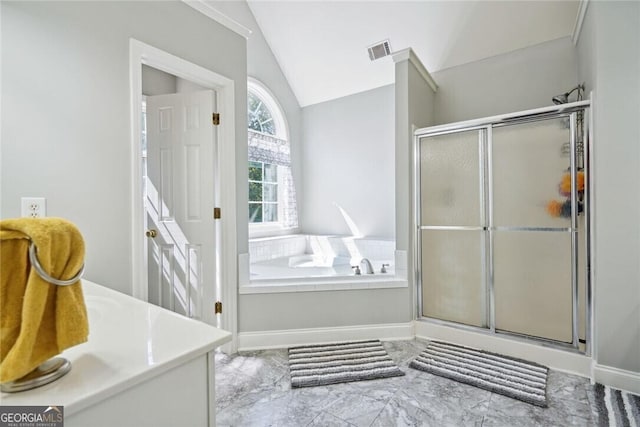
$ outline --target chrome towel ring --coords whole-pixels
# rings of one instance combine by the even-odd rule
[[[85,267],[84,263],[78,272],[73,278],[66,280],[60,280],[52,277],[46,272],[44,270],[39,261],[37,257],[37,249],[32,240],[29,246],[29,257],[31,264],[35,269],[38,275],[44,280],[55,285],[62,286],[67,286],[75,283],[80,280],[84,272]]]

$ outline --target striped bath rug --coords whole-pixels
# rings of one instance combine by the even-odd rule
[[[292,387],[306,387],[392,377],[406,375],[397,366],[390,357],[379,340],[363,341],[294,347],[289,349],[289,362]]]
[[[548,368],[534,363],[476,349],[435,341],[431,341],[420,355],[410,363],[410,367],[471,385],[542,407],[547,407],[546,394],[546,388]]]
[[[601,384],[596,384],[595,389],[596,407],[598,414],[598,426],[622,427],[633,426],[640,427],[640,396],[630,393],[605,386]]]

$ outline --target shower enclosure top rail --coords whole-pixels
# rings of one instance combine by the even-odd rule
[[[456,122],[417,129],[413,135],[418,137],[451,131],[485,126],[490,124],[494,126],[504,125],[522,121],[542,119],[560,113],[564,113],[569,114],[590,107],[590,99],[576,102],[539,108],[487,117]]]

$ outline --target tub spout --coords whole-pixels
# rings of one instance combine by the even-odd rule
[[[374,274],[374,270],[373,267],[371,263],[367,258],[363,258],[360,263],[360,265],[364,265],[363,272],[366,274]]]

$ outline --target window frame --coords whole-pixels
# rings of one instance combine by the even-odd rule
[[[276,132],[273,136],[277,138],[285,140],[290,143],[288,128],[288,124],[282,107],[273,94],[263,83],[256,79],[249,77],[247,84],[247,99],[250,92],[253,92],[263,103],[270,112],[274,123],[274,127]]]
[[[281,180],[278,171],[278,165],[270,163],[266,163],[261,161],[254,161],[250,160],[249,163],[258,163],[262,165],[261,170],[261,181],[253,180],[249,176],[248,184],[255,183],[261,184],[262,188],[261,201],[253,201],[249,199],[249,206],[254,205],[262,205],[262,221],[258,222],[250,222],[250,224],[268,224],[275,225],[280,224],[280,221],[264,221],[265,209],[265,205],[276,205],[276,214],[277,218],[281,218],[282,195],[279,189]],[[276,191],[276,201],[270,201],[265,199],[265,185],[275,185]],[[266,181],[266,165],[270,165],[276,168],[276,181]]]
[[[269,89],[261,82],[255,78],[249,77],[247,81],[247,102],[250,93],[253,93],[263,104],[269,111],[273,119],[275,135],[264,134],[270,136],[287,141],[290,144],[288,125],[283,109],[277,99]],[[283,189],[282,174],[279,170],[282,166],[274,165],[278,168],[277,179],[277,191],[278,195],[277,200],[277,216],[280,221],[272,222],[252,222],[248,221],[249,234],[249,238],[253,238],[273,236],[295,233],[299,231],[299,226],[293,227],[285,227],[282,222],[284,211]],[[249,130],[259,133],[264,133],[251,129]],[[248,169],[250,160],[248,160],[247,167]],[[249,205],[250,201],[248,201],[247,210]],[[261,203],[264,205],[264,199]]]

